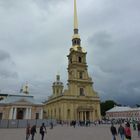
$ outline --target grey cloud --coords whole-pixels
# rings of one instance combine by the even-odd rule
[[[88,39],[89,46],[94,46],[90,48],[91,52],[88,53],[90,58],[95,58],[93,59],[89,59],[89,62],[94,65],[93,66],[92,75],[93,75],[95,84],[94,85],[96,90],[100,92],[100,96],[102,100],[112,99],[124,105],[125,104],[134,105],[139,102],[140,94],[139,96],[140,90],[139,86],[140,84],[140,80],[139,82],[140,76],[139,74],[140,68],[139,62],[140,58],[139,54],[140,50],[140,46],[139,48],[140,43],[139,36],[140,36],[139,27],[137,23],[135,27],[136,28],[132,28],[134,25],[131,23],[130,25],[131,20],[128,24],[124,25],[123,24],[117,28],[116,26],[115,30],[119,29],[118,30],[116,35],[116,33],[109,30],[107,31],[102,31],[99,29],[91,35]],[[133,25],[131,28],[127,29],[131,24],[132,24]],[[139,20],[138,23],[140,22]]]
[[[0,78],[3,78],[1,79],[6,78],[12,77],[13,78],[17,78],[17,76],[18,76],[16,72],[10,71],[11,70],[0,69]]]
[[[89,43],[98,47],[100,47],[106,49],[109,47],[111,47],[112,43],[112,38],[110,34],[105,31],[99,31],[95,33],[93,33],[95,34],[91,36],[88,40]]]
[[[73,1],[55,0],[26,0],[22,1],[16,0],[1,0],[0,3],[0,32],[0,48],[3,47],[5,52],[0,52],[0,74],[1,72],[0,81],[0,88],[18,91],[17,89],[26,81],[29,81],[31,93],[38,98],[41,96],[45,98],[51,94],[51,85],[55,78],[58,70],[61,74],[62,80],[66,85],[67,75],[67,55],[71,46],[71,39],[73,24]],[[138,102],[139,96],[139,74],[140,68],[139,61],[140,43],[139,39],[140,33],[140,21],[138,13],[140,12],[140,1],[125,0],[111,1],[113,0],[103,1],[81,1],[77,0],[78,14],[80,34],[83,46],[87,46],[87,59],[89,71],[92,77],[93,77],[95,89],[99,92],[101,99],[106,99],[110,98],[125,103],[133,103]],[[131,99],[131,94],[136,95],[137,99],[133,98],[133,102]]]
[[[14,71],[15,63],[13,62],[9,53],[3,50],[0,50],[0,79],[9,78],[17,78],[18,75],[17,72]]]
[[[2,61],[6,59],[9,59],[10,57],[10,55],[6,52],[2,50],[0,50],[0,61]]]
[[[135,105],[135,104],[140,102],[139,98],[140,88],[139,90],[140,80],[139,82],[140,76],[139,74],[140,68],[139,62],[140,58],[139,54],[140,50],[139,43],[140,45],[139,37],[139,33],[137,32],[128,35],[124,35],[119,38],[115,38],[115,35],[113,39],[109,38],[112,40],[111,41],[110,47],[106,48],[106,44],[108,45],[108,43],[104,42],[103,38],[99,36],[94,40],[94,39],[89,40],[89,45],[93,45],[95,47],[91,48],[93,52],[92,54],[90,51],[89,55],[93,54],[94,58],[93,61],[91,58],[90,63],[94,64],[93,69],[94,74],[93,76],[95,79],[95,88],[100,91],[101,91],[100,95],[102,100],[111,99],[115,100],[119,103],[124,104],[128,104]],[[98,39],[99,40],[104,43],[98,43],[97,44]],[[109,35],[113,37],[113,34]],[[102,48],[100,45],[102,44]],[[100,35],[100,30],[99,33]]]

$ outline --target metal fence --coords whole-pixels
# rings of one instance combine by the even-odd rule
[[[55,125],[57,124],[56,120],[52,119],[44,119],[42,120],[38,119],[34,120],[36,119],[32,120],[0,120],[0,128],[23,128],[27,127],[27,123],[28,124],[32,125],[30,126],[37,125],[35,126],[39,127],[43,124],[41,123],[45,123],[46,126],[50,126],[50,122],[52,122],[54,126]]]

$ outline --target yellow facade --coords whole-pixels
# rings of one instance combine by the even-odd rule
[[[90,76],[89,78],[88,70],[88,66],[86,62],[86,56],[87,52],[81,47],[81,41],[80,37],[78,33],[78,24],[76,6],[76,0],[75,0],[74,11],[74,34],[72,38],[72,46],[67,57],[68,57],[68,69],[67,67],[68,73],[68,81],[67,85],[68,85],[67,89],[63,90],[63,84],[60,80],[60,76],[58,75],[57,74],[56,80],[57,81],[53,83],[52,89],[53,87],[53,93],[46,102],[44,108],[44,112],[46,112],[46,117],[49,118],[65,121],[69,121],[74,120],[84,121],[88,120],[92,121],[101,119],[100,110],[100,100],[98,95],[96,91],[94,91],[93,86],[92,78]]]

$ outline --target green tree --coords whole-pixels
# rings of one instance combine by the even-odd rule
[[[101,102],[100,106],[101,108],[101,115],[104,116],[105,116],[106,111],[107,111],[112,108],[116,105],[118,104],[114,101],[112,100],[106,100],[105,102]]]

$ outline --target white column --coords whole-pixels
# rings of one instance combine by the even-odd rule
[[[40,110],[40,115],[39,119],[43,119],[43,109]]]
[[[13,119],[16,119],[17,112],[17,108],[15,106],[14,110]]]
[[[80,112],[80,117],[82,122],[83,120],[83,114],[82,116],[83,112],[81,110]]]
[[[87,119],[86,114],[86,110],[84,113],[85,122]]]
[[[92,113],[93,112],[89,111],[89,118],[91,122],[92,120]]]
[[[13,115],[13,107],[11,107],[9,114],[9,119],[12,119]]]
[[[84,112],[83,111],[81,112],[82,118],[81,120],[83,121],[85,119],[83,118]]]
[[[31,108],[29,108],[29,118],[27,119],[31,119]]]
[[[93,112],[92,110],[91,113],[91,121],[94,121]]]
[[[92,122],[93,120],[93,111],[90,112],[90,118]]]
[[[29,117],[28,118],[29,114],[29,108],[26,108],[25,119],[28,119]]]

